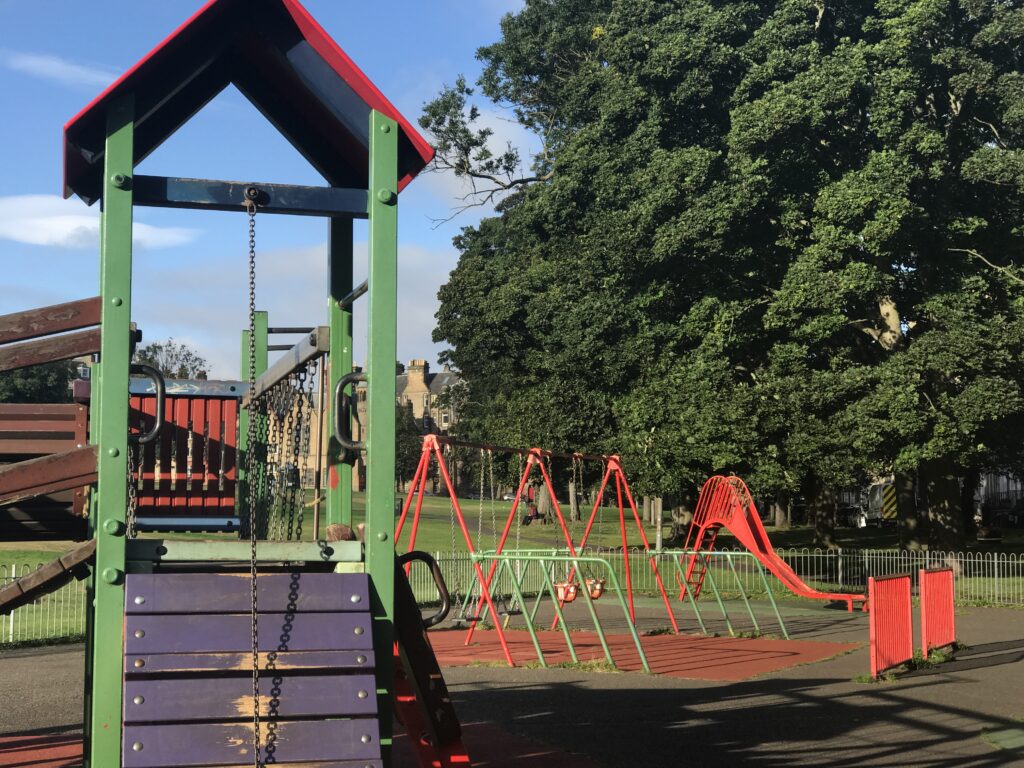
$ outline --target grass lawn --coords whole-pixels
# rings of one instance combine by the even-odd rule
[[[452,506],[447,496],[425,496],[416,547],[431,552],[449,553],[453,548],[458,552],[466,551],[463,535],[457,523],[453,524]],[[476,549],[494,549],[511,510],[511,502],[470,499],[459,499],[467,527]],[[14,563],[35,565],[55,558],[72,547],[74,542],[48,541],[44,542],[0,542],[0,574]],[[538,522],[523,527],[520,521],[526,509],[521,504],[510,531],[506,548],[538,548],[565,547],[558,523],[545,525]],[[891,527],[857,529],[842,527],[836,529],[836,543],[844,549],[891,549],[897,546],[896,529]],[[602,507],[591,532],[588,544],[605,548],[617,548],[622,546],[617,507]],[[769,537],[776,549],[814,548],[813,529],[805,526],[782,530],[767,526]],[[1024,552],[1024,530],[1005,530],[1003,543],[968,542],[968,551]],[[641,548],[642,541],[634,521],[627,510],[627,547]],[[355,519],[361,519],[365,510],[365,495],[357,492],[352,500]],[[303,539],[312,540],[312,511],[306,510]],[[218,534],[170,534],[168,538],[216,538]],[[569,525],[574,540],[579,541],[586,521]],[[411,511],[399,546],[406,548],[411,530]],[[732,536],[723,528],[718,541],[721,546],[730,547]],[[655,537],[653,527],[648,525],[644,531],[653,547]],[[563,513],[568,514],[568,504],[564,504]],[[667,525],[663,532],[667,539],[669,530]],[[405,499],[400,493],[399,504]]]

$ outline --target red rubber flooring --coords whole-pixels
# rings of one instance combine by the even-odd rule
[[[652,673],[681,678],[723,681],[739,681],[794,666],[823,660],[856,648],[859,644],[795,640],[728,638],[681,635],[656,635],[640,637]],[[470,646],[464,645],[466,630],[430,631],[431,642],[442,666],[465,666],[481,662],[505,662],[496,631],[477,631]],[[642,665],[630,635],[605,635],[617,668],[626,671],[642,671]],[[539,632],[537,636],[548,665],[572,662],[561,632]],[[506,630],[505,635],[514,660],[519,664],[537,661],[536,653],[529,634],[522,630]],[[571,632],[579,661],[604,660],[605,656],[597,634],[593,632]]]

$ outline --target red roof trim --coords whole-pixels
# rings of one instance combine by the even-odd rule
[[[330,36],[298,0],[283,0],[285,6],[305,38],[317,52],[356,92],[370,107],[396,120],[400,128],[409,138],[425,165],[434,158],[434,149],[404,117]],[[414,174],[409,174],[398,181],[399,192],[414,178]]]
[[[368,78],[318,23],[298,0],[277,0],[289,15],[304,38],[325,61],[359,96],[368,106],[394,119],[412,145],[424,166],[433,159],[434,151],[430,145]],[[201,23],[204,16],[216,13],[219,8],[228,8],[232,3],[239,4],[237,0],[209,0],[205,4],[66,123],[64,127],[64,197],[70,197],[74,192],[70,185],[74,180],[69,178],[69,171],[77,155],[69,138],[79,124],[88,120],[94,112],[102,112],[106,102],[118,92],[143,69],[157,58],[192,26]],[[399,178],[398,189],[402,191],[419,170]],[[79,155],[76,162],[82,162]]]

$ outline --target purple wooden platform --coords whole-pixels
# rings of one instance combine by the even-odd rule
[[[249,672],[252,666],[252,655],[250,651],[234,653],[129,654],[125,656],[125,672],[134,676],[170,673],[216,673]],[[278,671],[286,671],[321,669],[340,670],[365,670],[374,668],[374,654],[372,650],[347,651],[289,651],[274,653],[273,666]],[[260,653],[260,669],[267,667],[267,653]],[[137,660],[143,663],[139,666],[135,665]]]
[[[125,581],[126,614],[187,613],[248,613],[251,609],[251,584],[249,574],[171,573],[128,574]],[[269,612],[365,612],[369,610],[368,577],[364,574],[315,573],[296,571],[261,575],[257,581],[259,611]]]
[[[191,768],[199,766],[220,766],[253,765],[251,723],[207,723],[171,725],[126,725],[124,729],[124,768]],[[346,765],[339,761],[356,760],[352,765],[380,767],[380,747],[378,741],[378,725],[375,719],[290,721],[271,724],[272,736],[263,728],[264,759],[268,765],[313,762],[320,768],[322,762],[332,765]]]
[[[251,617],[247,614],[217,615],[131,615],[125,617],[125,654],[221,652],[242,652],[251,648]],[[259,619],[259,650],[268,651],[363,650],[372,648],[370,614],[334,613],[299,613],[295,614],[260,614]]]
[[[126,681],[124,689],[124,719],[126,723],[201,720],[224,721],[252,717],[252,680],[246,677],[223,678],[208,677],[196,679],[143,679]],[[273,670],[261,674],[261,717],[364,716],[376,714],[376,685],[374,675],[304,675],[276,676]]]

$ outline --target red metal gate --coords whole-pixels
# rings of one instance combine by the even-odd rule
[[[880,577],[870,577],[868,583],[870,659],[872,677],[876,679],[880,672],[911,660],[913,656],[913,633],[911,599],[911,580],[908,574]]]
[[[954,604],[954,576],[951,568],[930,570],[920,569],[919,574],[919,589],[921,620],[921,645],[923,656],[927,660],[929,650],[953,644],[956,638]]]

